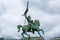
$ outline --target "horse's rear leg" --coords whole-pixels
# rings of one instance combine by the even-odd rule
[[[23,34],[24,34],[24,32],[21,34],[23,38],[25,38]]]
[[[26,34],[28,36],[28,40],[31,38],[30,35],[27,34],[27,29],[25,32],[25,36]]]
[[[25,35],[30,36],[28,38],[28,40],[31,38],[30,35],[28,35],[26,32]]]
[[[30,39],[30,35],[28,35],[26,32],[25,35],[29,36],[29,37]]]

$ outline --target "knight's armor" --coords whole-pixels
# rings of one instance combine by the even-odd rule
[[[28,25],[30,30],[32,30],[33,21],[29,15],[28,18],[25,14],[25,18],[27,19]]]

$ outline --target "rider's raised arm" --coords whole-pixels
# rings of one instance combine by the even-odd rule
[[[28,9],[29,1],[27,1],[27,7],[24,13],[24,15],[27,20],[28,22],[29,20],[29,18],[27,16]]]
[[[29,23],[29,21],[30,21],[28,17],[26,15],[25,17]]]

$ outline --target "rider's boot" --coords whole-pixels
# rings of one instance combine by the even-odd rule
[[[32,29],[33,34],[35,34],[34,29]]]

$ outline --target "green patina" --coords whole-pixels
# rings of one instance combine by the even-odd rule
[[[27,17],[28,8],[29,0],[27,3],[27,7],[26,11],[25,11],[23,16],[25,17],[28,23],[27,25],[21,26],[23,25],[19,25],[17,26],[18,30],[19,33],[20,29],[21,28],[22,28],[22,32],[23,31],[21,35],[25,38],[24,34],[28,36],[29,36],[30,39],[30,35],[27,34],[27,32],[32,32],[34,35],[36,30],[40,36],[41,37],[42,37],[39,31],[42,31],[44,35],[44,30],[43,29],[39,29],[40,24],[39,20],[33,20],[35,21],[32,20],[30,15],[28,16]]]

